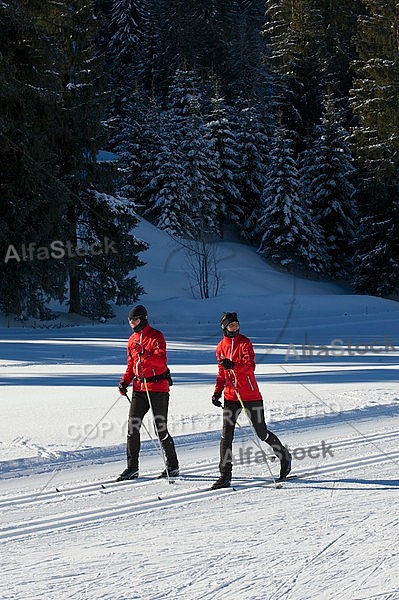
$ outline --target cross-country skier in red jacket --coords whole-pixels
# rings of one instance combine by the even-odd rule
[[[224,336],[217,346],[216,351],[218,366],[218,372],[212,402],[215,406],[222,407],[220,399],[224,391],[223,426],[220,447],[220,478],[213,484],[212,489],[217,489],[230,486],[232,474],[232,445],[235,427],[238,417],[242,409],[242,402],[259,438],[271,446],[280,460],[280,479],[286,478],[291,469],[291,456],[289,452],[282,444],[278,437],[268,429],[265,421],[263,401],[255,376],[255,354],[250,339],[240,333],[237,312],[227,312],[222,315],[220,322]]]
[[[146,307],[139,305],[129,311],[128,319],[133,332],[128,341],[127,354],[127,368],[119,386],[120,393],[126,396],[129,384],[133,381],[133,388],[128,423],[127,448],[127,467],[120,475],[116,481],[138,478],[139,469],[140,429],[144,417],[150,408],[153,410],[154,422],[165,455],[166,469],[161,473],[161,477],[175,477],[179,475],[179,465],[173,439],[167,429],[167,418],[169,403],[169,387],[172,381],[167,364],[166,344],[163,334],[149,325]]]

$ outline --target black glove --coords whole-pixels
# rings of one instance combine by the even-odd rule
[[[221,401],[220,403],[221,394],[219,393],[214,393],[214,394],[211,399],[213,405],[217,407],[221,407],[222,405]]]
[[[126,396],[127,394],[127,388],[128,388],[127,384],[123,381],[122,380],[119,384],[118,389],[120,393],[122,396]]]
[[[223,367],[223,368],[228,370],[234,368],[234,362],[232,361],[228,358],[223,358],[220,362],[220,363]]]

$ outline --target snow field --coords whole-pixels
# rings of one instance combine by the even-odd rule
[[[153,478],[164,466],[151,440],[144,432],[138,481],[115,484],[114,478],[125,466],[125,423],[129,405],[115,390],[124,368],[127,336],[126,309],[121,308],[111,323],[49,328],[3,322],[0,332],[0,600],[161,600],[399,600],[398,549],[399,467],[398,320],[398,303],[354,294],[336,285],[302,280],[275,271],[249,248],[236,242],[222,242],[224,286],[222,296],[202,302],[188,295],[181,252],[165,253],[165,235],[143,221],[138,236],[152,243],[139,278],[148,293],[141,301],[149,307],[152,324],[166,333],[169,363],[175,383],[171,390],[170,423],[181,465],[182,478],[171,484]],[[221,414],[210,402],[216,371],[214,350],[220,335],[218,320],[222,310],[238,310],[242,331],[253,340],[257,358],[257,373],[269,426],[294,452],[293,472],[299,476],[275,490],[266,464],[255,460],[256,447],[243,414],[234,441],[233,489],[208,491],[217,475]],[[330,345],[335,338],[366,344],[387,336],[395,348],[380,353],[285,357],[290,344]],[[60,316],[60,325],[73,325],[68,316]],[[269,462],[275,476],[279,463]],[[315,452],[325,447],[332,453]]]

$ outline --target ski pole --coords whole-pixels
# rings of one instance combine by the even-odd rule
[[[227,369],[227,372],[241,406],[245,413],[254,435],[253,440],[256,446],[259,448],[263,455],[265,455],[265,453],[257,439],[257,434],[253,424],[250,418],[247,413],[242,399],[235,382],[235,372],[231,369]],[[267,459],[266,458],[266,463],[271,477],[273,481],[276,488],[279,487],[273,474],[271,468]]]
[[[162,445],[160,435],[156,423],[155,419],[155,415],[148,387],[147,380],[144,374],[144,368],[142,362],[141,357],[139,353],[137,353],[138,355],[140,365],[142,372],[142,377],[147,397],[151,411],[154,429],[156,433],[159,444],[160,452],[165,468],[166,476],[170,485],[172,483],[170,478],[167,464],[165,456],[162,449]]]

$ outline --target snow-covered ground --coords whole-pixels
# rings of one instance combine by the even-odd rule
[[[140,480],[115,484],[114,477],[124,468],[127,403],[117,392],[117,384],[125,368],[125,349],[129,331],[126,308],[117,308],[117,318],[106,324],[75,324],[66,314],[59,318],[60,328],[2,320],[0,331],[0,456],[1,558],[0,599],[191,600],[344,600],[399,600],[398,548],[399,469],[398,302],[357,295],[340,286],[296,278],[272,269],[252,249],[231,238],[218,245],[223,288],[219,297],[201,301],[190,296],[183,250],[149,224],[142,221],[135,235],[152,243],[143,257],[148,264],[137,272],[148,294],[141,299],[150,311],[150,322],[166,334],[170,367],[176,384],[171,388],[170,427],[177,446],[183,478],[172,485],[152,478],[164,467],[156,448],[143,431]],[[252,338],[257,354],[257,374],[264,397],[269,426],[294,451],[293,473],[300,476],[275,489],[268,470],[278,473],[278,464],[261,460],[243,414],[235,437],[234,489],[209,492],[210,483],[217,477],[220,412],[210,403],[216,372],[214,349],[220,337],[219,316],[225,309],[238,311],[242,332]],[[149,417],[145,427],[153,430]]]

